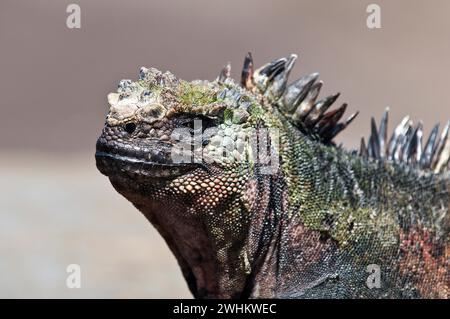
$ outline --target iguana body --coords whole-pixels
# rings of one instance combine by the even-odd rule
[[[374,122],[368,145],[363,141],[359,154],[336,147],[331,140],[354,119],[356,114],[339,123],[347,105],[326,113],[338,94],[316,101],[322,83],[317,81],[318,74],[312,74],[287,85],[287,78],[296,59],[295,55],[269,63],[255,71],[249,54],[245,59],[240,86],[229,79],[229,66],[225,67],[215,81],[183,82],[167,72],[142,68],[139,81],[121,80],[118,92],[109,95],[110,110],[102,134],[97,142],[96,160],[99,170],[109,177],[115,189],[133,203],[159,231],[176,257],[194,297],[249,298],[450,298],[450,214],[450,177],[448,166],[450,147],[448,124],[439,138],[436,126],[423,148],[421,123],[414,128],[407,118],[398,126],[390,140],[386,139],[387,111],[378,130]],[[380,270],[381,286],[373,287],[365,282],[377,266]]]

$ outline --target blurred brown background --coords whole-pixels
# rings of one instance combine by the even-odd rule
[[[331,1],[199,1],[105,1],[1,0],[0,8],[0,297],[190,297],[175,260],[157,233],[129,203],[115,192],[106,179],[95,170],[94,145],[104,121],[107,93],[115,90],[121,78],[136,79],[141,65],[167,70],[184,79],[214,79],[222,65],[229,61],[233,64],[232,75],[237,79],[245,52],[252,51],[256,66],[289,53],[297,53],[301,56],[291,78],[318,70],[324,83],[323,95],[341,91],[340,101],[349,103],[349,113],[360,109],[360,116],[338,140],[350,147],[356,147],[361,136],[368,134],[370,116],[380,117],[386,105],[391,108],[391,126],[408,113],[414,120],[423,119],[426,133],[434,123],[450,119],[448,79],[450,66],[450,1],[369,1],[353,0]],[[66,289],[66,266],[72,263],[81,264],[82,289]],[[366,8],[371,2],[381,6],[382,29],[368,29]],[[72,2],[81,6],[81,29],[68,29],[66,8]]]

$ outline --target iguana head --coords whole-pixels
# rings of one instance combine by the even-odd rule
[[[154,181],[171,180],[197,169],[212,169],[229,170],[246,161],[246,134],[257,120],[259,104],[251,97],[233,83],[226,85],[222,83],[201,81],[187,82],[176,79],[170,72],[162,73],[155,69],[141,68],[139,81],[121,80],[117,93],[109,93],[108,98],[110,108],[102,134],[97,143],[97,159],[104,159],[105,166],[100,164],[99,168],[108,175],[108,161],[127,163],[122,170],[148,182]],[[118,173],[114,168],[112,173]]]

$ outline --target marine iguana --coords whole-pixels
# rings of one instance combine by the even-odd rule
[[[378,128],[372,117],[370,138],[362,141],[359,151],[347,151],[333,142],[334,137],[351,123],[357,113],[341,121],[347,105],[327,111],[340,94],[318,99],[322,83],[315,72],[288,84],[288,76],[298,56],[293,55],[270,62],[255,70],[250,52],[245,58],[240,84],[230,78],[230,64],[224,67],[216,80],[186,82],[167,72],[141,67],[138,81],[121,80],[117,92],[108,94],[109,110],[103,130],[96,144],[96,163],[99,170],[109,178],[114,188],[143,213],[164,238],[177,260],[191,292],[197,298],[450,298],[450,219],[449,210],[450,172],[449,168],[450,146],[449,121],[440,135],[437,124],[432,130],[426,143],[422,145],[422,123],[414,125],[407,116],[387,139],[388,113],[386,109]],[[379,285],[367,285],[370,270],[379,268]]]

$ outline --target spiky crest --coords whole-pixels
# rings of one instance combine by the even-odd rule
[[[339,92],[317,101],[323,82],[318,80],[319,73],[314,73],[301,77],[288,85],[288,78],[298,55],[292,54],[286,58],[281,58],[268,63],[255,70],[251,53],[248,53],[245,58],[242,72],[241,83],[242,87],[250,91],[259,93],[267,97],[297,128],[327,144],[333,143],[334,137],[345,129],[359,113],[354,113],[344,121],[340,122],[347,106],[346,102],[336,109],[327,111],[339,96]],[[388,108],[383,115],[378,129],[374,118],[371,119],[371,132],[367,144],[363,137],[358,154],[365,158],[382,159],[407,164],[439,173],[449,169],[450,161],[450,120],[446,125],[441,134],[439,141],[437,140],[439,124],[437,124],[432,130],[426,144],[422,148],[423,124],[419,121],[415,128],[409,117],[405,117],[393,132],[391,138],[387,142]]]

